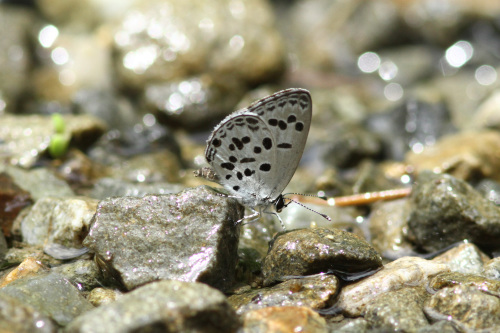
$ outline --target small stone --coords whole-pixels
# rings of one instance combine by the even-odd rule
[[[177,194],[167,195],[147,195],[143,197],[118,197],[102,200],[99,204],[89,233],[84,242],[85,246],[95,252],[101,267],[114,273],[128,290],[133,289],[140,285],[157,280],[170,279],[193,282],[198,281],[223,289],[229,288],[233,283],[237,258],[237,247],[240,227],[234,223],[242,217],[243,211],[242,206],[238,205],[234,199],[228,199],[207,187],[199,187],[194,189],[191,188]]]
[[[305,306],[314,309],[320,309],[325,307],[333,296],[337,293],[339,287],[338,280],[334,275],[320,275],[316,276],[305,277],[301,279],[291,279],[272,287],[267,288],[253,289],[247,292],[230,296],[228,300],[239,315],[249,311],[272,306]]]
[[[21,168],[0,164],[0,170],[8,174],[19,187],[30,193],[31,198],[35,202],[42,198],[49,197],[66,197],[75,195],[73,191],[67,183],[59,178],[51,171],[45,168],[38,168],[30,170],[25,170]]]
[[[370,219],[369,228],[372,236],[371,243],[385,258],[397,258],[414,253],[413,246],[407,240],[405,236],[407,228],[407,216],[409,212],[408,198],[382,202],[374,204],[369,219]]]
[[[240,325],[238,317],[227,302],[226,297],[219,291],[201,283],[193,283],[170,280],[151,283],[136,289],[122,296],[112,303],[103,305],[76,318],[66,329],[66,333],[88,333],[149,332],[226,332],[236,332]]]
[[[94,308],[80,293],[71,283],[60,275],[55,273],[46,273],[18,280],[0,289],[0,296],[7,295],[17,299],[23,303],[29,305],[44,315],[49,317],[62,326],[66,325],[76,317]]]
[[[477,275],[461,273],[457,272],[446,272],[437,275],[431,279],[429,283],[429,287],[435,290],[442,289],[446,287],[452,287],[458,285],[463,285],[475,287],[479,290],[483,291],[498,292],[500,291],[500,281],[492,280]]]
[[[336,306],[340,309],[347,315],[355,317],[364,314],[366,306],[373,300],[386,292],[398,290],[409,285],[414,287],[427,285],[430,277],[449,270],[448,265],[434,263],[417,257],[403,257],[385,265],[384,268],[373,275],[353,284],[348,285],[341,290]]]
[[[11,228],[14,221],[22,209],[32,203],[32,201],[29,193],[18,186],[10,176],[6,173],[0,171],[0,227],[6,237],[11,237]]]
[[[294,230],[277,235],[271,243],[269,251],[263,262],[262,271],[264,278],[264,285],[268,286],[288,276],[302,276],[323,273],[333,273],[345,279],[349,279],[360,274],[367,274],[382,266],[382,260],[379,254],[365,241],[360,237],[354,234],[337,229],[328,229],[318,228],[316,229],[304,229]]]
[[[276,306],[247,312],[244,316],[243,333],[254,333],[266,332],[270,333],[291,332],[313,332],[324,333],[328,332],[326,325],[326,321],[318,314],[309,308],[296,306]]]
[[[82,241],[90,228],[90,221],[95,213],[98,201],[94,199],[84,197],[54,198],[47,197],[43,199],[38,200],[21,222],[21,229],[24,241],[29,244],[34,245],[44,245],[48,243],[55,243],[72,248],[82,248]]]
[[[372,328],[387,332],[399,331],[404,332],[414,332],[423,327],[428,326],[428,322],[422,310],[422,306],[428,295],[426,289],[422,286],[418,287],[408,287],[382,294],[366,305],[364,317],[370,324]]]
[[[500,313],[500,299],[482,292],[475,287],[462,285],[451,287],[447,287],[440,290],[435,294],[425,303],[424,310],[426,314],[432,321],[445,320],[452,322],[460,331],[468,331],[483,330],[486,332],[498,332],[500,329],[500,318],[497,313]]]
[[[21,278],[33,276],[38,272],[42,270],[47,270],[47,268],[39,261],[32,257],[29,257],[26,259],[14,269],[0,279],[0,289],[11,283]]]
[[[491,259],[472,243],[464,243],[457,246],[436,257],[432,261],[439,263],[447,264],[450,267],[451,271],[468,274],[481,274],[485,262]]]
[[[497,257],[492,259],[485,263],[483,270],[482,275],[490,279],[500,281],[500,257]]]
[[[117,290],[112,289],[100,288],[94,288],[89,294],[87,298],[90,303],[95,306],[99,306],[112,303],[122,296],[122,293]]]
[[[418,246],[430,252],[437,251],[447,246],[466,239],[470,242],[480,246],[494,249],[500,247],[498,240],[500,236],[500,208],[485,198],[464,181],[447,174],[437,174],[426,171],[419,174],[412,191],[410,198],[410,207],[411,211],[408,218],[408,225],[409,229],[408,238]]]
[[[79,260],[77,261],[52,268],[52,271],[60,274],[73,283],[79,290],[84,291],[88,291],[92,290],[97,287],[102,285],[102,275],[100,270],[98,266],[94,260]]]

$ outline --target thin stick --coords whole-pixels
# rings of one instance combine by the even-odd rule
[[[335,197],[328,198],[326,201],[322,199],[318,198],[301,197],[297,195],[292,196],[293,199],[297,201],[306,202],[319,205],[341,206],[365,205],[381,200],[393,200],[401,198],[408,196],[411,192],[411,188],[404,188],[402,189],[396,189],[383,191],[362,193],[363,194],[356,194],[347,196]]]

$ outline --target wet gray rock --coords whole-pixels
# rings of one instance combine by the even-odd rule
[[[191,283],[171,280],[151,283],[124,295],[111,304],[104,305],[77,318],[65,329],[65,333],[88,332],[96,333],[103,332],[109,333],[118,332],[208,332],[235,332],[240,325],[238,317],[227,302],[225,297],[221,292],[201,283]]]
[[[446,264],[450,267],[451,271],[466,274],[475,274],[480,275],[483,271],[484,263],[491,259],[473,244],[469,243],[464,243],[445,252],[432,260],[434,262]]]
[[[19,187],[30,193],[33,202],[46,197],[66,197],[75,195],[73,191],[67,183],[57,177],[54,173],[47,169],[43,168],[38,168],[30,170],[26,170],[19,168],[0,164],[0,170],[8,174]]]
[[[500,329],[500,318],[497,313],[500,313],[500,299],[496,297],[480,291],[479,288],[463,285],[458,286],[443,288],[426,301],[424,308],[426,315],[433,321],[439,321],[444,320],[452,322],[458,331],[475,331],[484,330],[484,332],[498,332]]]
[[[5,156],[10,164],[28,168],[33,166],[47,149],[51,140],[51,136],[55,133],[53,125],[52,118],[48,116],[32,115],[3,115],[0,124],[0,142],[9,143],[0,145],[0,155]],[[86,147],[96,140],[105,130],[103,123],[96,118],[88,115],[64,115],[65,128],[74,145],[78,147]]]
[[[385,265],[384,268],[373,275],[343,288],[340,293],[336,305],[345,315],[356,317],[365,313],[366,306],[379,296],[390,291],[398,290],[408,286],[426,286],[430,278],[440,273],[449,271],[448,265],[434,263],[417,257],[403,257]]]
[[[0,331],[4,333],[51,333],[56,332],[56,326],[52,320],[48,317],[35,310],[31,307],[24,304],[17,299],[4,294],[0,294]]]
[[[84,291],[89,291],[93,289],[102,285],[102,279],[101,272],[98,266],[94,260],[78,260],[78,261],[52,268],[52,271],[58,273],[63,276],[74,284],[79,290]]]
[[[414,100],[408,100],[401,106],[389,112],[376,114],[369,117],[366,122],[366,127],[381,136],[385,146],[385,155],[390,159],[399,160],[403,160],[407,151],[412,149],[420,152],[425,147],[433,144],[442,136],[453,131],[453,129],[450,124],[450,114],[443,104],[430,104],[425,102]]]
[[[497,257],[492,259],[485,263],[482,274],[484,276],[487,278],[495,280],[500,281],[500,257]]]
[[[223,289],[228,288],[233,281],[237,259],[237,248],[240,228],[234,223],[243,216],[243,208],[233,199],[228,199],[208,187],[190,188],[174,195],[148,195],[140,198],[132,197],[122,197],[105,199],[99,203],[88,237],[83,244],[96,253],[99,262],[130,290],[145,283],[161,279],[171,279],[194,282],[199,281]]]
[[[301,229],[279,234],[271,242],[269,251],[263,262],[262,271],[264,278],[264,285],[270,285],[288,276],[298,276],[311,275],[319,273],[333,273],[345,279],[349,279],[357,275],[368,274],[382,266],[382,260],[379,254],[365,241],[360,237],[354,234],[337,229],[318,229]]]
[[[76,197],[58,198],[48,197],[38,200],[31,208],[29,212],[21,221],[21,230],[24,242],[31,245],[45,245],[54,243],[59,244],[65,247],[79,249],[83,247],[82,242],[86,235],[90,227],[90,221],[95,213],[98,201],[94,199],[83,197]]]
[[[401,199],[376,203],[373,205],[369,220],[369,229],[372,236],[371,243],[383,257],[392,258],[397,258],[414,253],[412,245],[407,241],[405,236],[407,228],[407,216],[409,212],[408,198]]]
[[[315,309],[320,309],[326,307],[329,301],[338,292],[338,279],[332,275],[319,275],[317,276],[311,276],[300,279],[292,279],[268,288],[253,289],[240,294],[230,296],[228,300],[239,315],[249,311],[272,306],[306,306]]]
[[[49,317],[62,326],[66,325],[76,317],[85,312],[94,308],[68,280],[56,273],[48,273],[22,279],[16,280],[0,290],[0,296],[3,295],[11,296],[24,304],[27,304],[45,316]]]
[[[366,306],[365,311],[364,318],[370,323],[371,327],[383,331],[389,332],[394,331],[411,332],[415,332],[420,328],[428,326],[428,322],[422,309],[423,303],[429,295],[424,287],[409,287],[385,293],[381,295],[372,301]]]
[[[307,332],[328,333],[325,319],[308,307],[294,306],[276,306],[247,312],[243,318],[243,325],[242,332],[247,333],[252,333],[267,332],[271,333],[288,332]]]
[[[500,236],[500,209],[484,197],[465,182],[447,174],[437,174],[427,171],[420,174],[416,180],[410,199],[411,211],[408,219],[409,239],[418,246],[430,252],[435,251],[459,241],[466,239],[479,246],[494,248],[499,248],[498,240]]]
[[[177,193],[183,189],[182,185],[167,183],[160,183],[156,182],[151,184],[149,183],[139,183],[121,180],[122,179],[106,178],[100,178],[94,186],[90,195],[91,197],[102,200],[109,197],[124,196],[141,197],[150,194],[166,194]]]

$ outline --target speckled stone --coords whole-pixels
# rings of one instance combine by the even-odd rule
[[[366,307],[372,300],[385,293],[398,290],[408,286],[425,286],[431,277],[440,273],[449,271],[448,265],[434,263],[417,257],[404,257],[385,265],[384,268],[373,275],[343,288],[340,293],[336,305],[342,312],[349,316],[359,316],[365,313]]]
[[[451,287],[447,287],[440,290],[430,298],[425,304],[424,309],[426,314],[432,321],[443,320],[451,321],[457,327],[459,331],[467,331],[484,330],[484,332],[496,332],[500,331],[500,318],[497,313],[500,313],[500,300],[499,298],[480,291],[477,287],[462,285]]]
[[[7,295],[17,299],[23,303],[29,305],[42,314],[49,317],[62,326],[66,325],[79,315],[94,308],[68,280],[56,273],[45,273],[15,281],[0,289],[0,295]]]
[[[237,259],[237,247],[240,228],[234,223],[242,217],[243,209],[234,199],[229,199],[207,187],[189,188],[177,194],[167,195],[147,195],[143,197],[118,197],[102,200],[99,204],[89,233],[83,244],[95,252],[99,263],[105,270],[110,272],[129,290],[146,283],[157,280],[170,279],[193,282],[198,281],[223,289],[230,287],[234,278]]]
[[[324,333],[328,332],[326,325],[325,319],[309,308],[305,307],[283,306],[277,306],[251,311],[246,313],[243,318],[243,328],[242,332],[247,333],[254,333],[267,332],[271,333],[290,332],[311,332]]]
[[[238,317],[227,302],[226,297],[219,291],[201,283],[191,283],[171,280],[151,283],[124,295],[112,303],[101,306],[77,318],[66,328],[65,333],[100,333],[139,332],[205,332],[209,333],[222,332],[236,332],[240,324]]]
[[[447,174],[436,174],[429,171],[421,172],[417,178],[410,197],[410,213],[408,219],[408,238],[418,246],[430,252],[436,251],[454,243],[465,239],[474,244],[494,249],[500,247],[498,240],[500,236],[500,208],[485,198],[464,181]]]
[[[277,235],[271,243],[269,251],[263,262],[262,271],[264,278],[264,285],[270,285],[287,276],[301,276],[322,273],[334,273],[345,278],[359,274],[373,271],[382,266],[382,260],[379,254],[365,241],[360,237],[354,234],[337,229],[304,229],[294,230]]]
[[[337,292],[339,287],[338,280],[334,275],[320,275],[316,276],[305,277],[301,279],[292,279],[281,283],[272,287],[266,288],[253,289],[243,293],[230,296],[228,300],[239,315],[249,311],[272,306],[306,306],[315,309],[320,309],[326,306],[330,300]]]

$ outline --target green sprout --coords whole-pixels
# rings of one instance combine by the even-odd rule
[[[51,137],[48,149],[50,155],[54,158],[58,158],[64,155],[67,151],[69,146],[70,138],[69,133],[65,133],[66,126],[65,122],[63,118],[60,114],[57,113],[52,115],[52,121],[54,129],[54,133]]]

